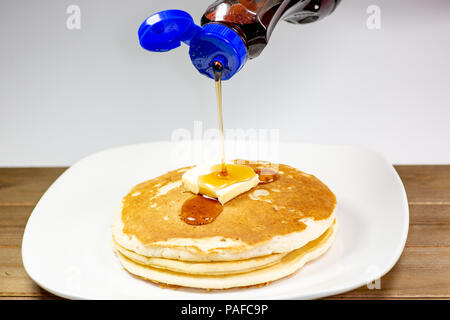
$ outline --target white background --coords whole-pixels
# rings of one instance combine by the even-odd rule
[[[192,129],[194,120],[201,120],[207,129],[218,126],[213,81],[199,74],[192,66],[185,46],[166,54],[148,53],[139,47],[136,33],[140,24],[148,15],[163,9],[176,8],[188,10],[198,23],[206,7],[213,1],[151,0],[70,0],[43,0],[37,1],[1,0],[0,9],[0,166],[41,166],[68,165],[93,152],[120,145],[170,139],[172,131],[178,128]],[[450,0],[344,0],[333,15],[313,24],[301,26],[280,22],[262,56],[250,62],[230,81],[224,83],[224,115],[226,128],[279,128],[282,140],[314,143],[359,145],[375,149],[393,163],[450,163]],[[71,3],[81,7],[81,30],[68,30],[66,26],[66,9]],[[369,30],[366,25],[368,6],[373,4],[381,7],[381,30]]]

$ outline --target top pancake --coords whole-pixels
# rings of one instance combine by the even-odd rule
[[[188,168],[179,169],[142,183],[134,187],[123,199],[121,213],[117,216],[113,229],[114,238],[122,246],[143,255],[195,261],[231,260],[244,259],[279,252],[287,252],[295,249],[318,237],[330,227],[334,219],[333,213],[336,203],[336,198],[326,185],[312,175],[307,174],[287,165],[279,165],[280,178],[272,183],[258,185],[254,189],[242,194],[225,204],[222,213],[210,224],[195,226],[187,224],[180,219],[181,205],[193,195],[184,189],[181,182],[181,177]]]

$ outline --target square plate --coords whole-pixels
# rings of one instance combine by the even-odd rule
[[[334,243],[329,251],[318,259],[309,263],[292,276],[276,281],[267,286],[209,292],[193,289],[164,290],[152,283],[136,278],[123,270],[110,245],[112,223],[114,212],[123,196],[136,184],[176,168],[169,159],[173,146],[168,141],[121,147],[103,151],[84,158],[61,175],[47,191],[38,203],[28,221],[23,238],[22,251],[23,262],[28,275],[41,287],[61,297],[77,299],[313,299],[341,293],[364,285],[382,276],[390,270],[399,258],[404,247],[408,232],[409,214],[406,195],[401,180],[392,166],[380,156],[372,151],[355,147],[279,143],[280,163],[285,163],[317,176],[336,194],[338,204],[336,210],[339,226]]]

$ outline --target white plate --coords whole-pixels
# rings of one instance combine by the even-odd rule
[[[334,244],[324,256],[308,264],[294,275],[275,282],[266,287],[207,292],[202,290],[180,289],[162,289],[155,285],[132,276],[122,269],[110,246],[111,228],[114,211],[121,199],[133,185],[176,168],[170,162],[171,143],[159,142],[117,148],[100,152],[84,158],[69,169],[48,189],[34,210],[27,224],[22,245],[23,263],[28,274],[38,285],[59,296],[77,299],[311,299],[337,294],[354,289],[382,276],[390,270],[401,255],[408,233],[409,215],[406,195],[402,183],[393,167],[377,154],[369,150],[354,147],[311,145],[284,143],[280,144],[280,161],[317,176],[336,194],[338,202],[336,211],[339,227]]]

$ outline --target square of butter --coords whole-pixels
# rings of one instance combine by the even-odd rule
[[[223,188],[215,190],[210,190],[215,194],[207,195],[208,196],[214,196],[222,205],[236,197],[241,194],[255,187],[260,182],[257,173],[251,178],[243,181],[237,182]],[[186,189],[191,192],[195,194],[200,194],[199,177],[211,173],[213,165],[199,165],[184,173],[182,177],[183,184]]]

